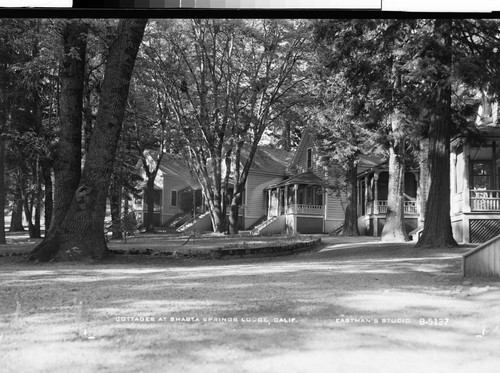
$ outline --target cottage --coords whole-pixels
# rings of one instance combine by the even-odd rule
[[[254,234],[302,233],[306,234],[315,233],[328,233],[343,224],[344,218],[344,210],[345,198],[329,193],[327,188],[328,184],[326,169],[319,163],[319,154],[312,135],[310,131],[306,130],[287,170],[286,177],[278,183],[268,186],[265,191],[267,214],[267,220],[253,230]]]
[[[358,227],[361,235],[380,236],[385,222],[387,210],[388,188],[389,175],[387,162],[373,156],[362,155],[358,167]],[[408,233],[414,230],[420,225],[423,220],[423,212],[420,188],[420,182],[419,177],[420,173],[418,169],[413,169],[405,172],[404,179],[404,212],[405,226]]]
[[[191,172],[187,163],[180,155],[165,154],[162,159],[155,185],[155,207],[154,218],[155,226],[174,229],[180,232],[188,230],[207,231],[213,230],[201,188],[193,172]],[[240,229],[251,229],[266,218],[266,201],[264,197],[264,189],[268,186],[283,180],[286,169],[290,161],[291,153],[266,146],[260,146],[256,153],[247,180],[240,212]],[[147,213],[146,203],[144,197],[136,201],[134,208],[139,219],[143,221]],[[150,162],[154,162],[156,158],[155,153],[147,150],[147,155]],[[248,152],[245,148],[242,153],[242,162],[245,162]]]
[[[451,172],[451,218],[454,237],[458,242],[471,243],[479,243],[484,242],[500,234],[500,127],[493,124],[477,127],[482,140],[478,141],[460,137],[452,141],[450,166]]]

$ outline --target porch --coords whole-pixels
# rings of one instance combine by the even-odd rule
[[[267,194],[265,195],[267,215],[268,219],[276,217],[284,216],[284,219],[278,219],[286,225],[281,229],[290,233],[322,233],[324,229],[323,225],[325,213],[325,193],[324,182],[312,172],[308,171],[268,187],[263,191]]]
[[[480,143],[458,138],[451,144],[451,218],[454,237],[458,242],[471,243],[480,243],[485,242],[500,234],[500,153],[498,147],[500,132],[499,128],[481,128],[484,138]]]
[[[379,236],[382,231],[385,221],[388,208],[388,188],[389,174],[384,165],[380,165],[377,167],[373,167],[358,175],[358,227],[362,235]],[[404,214],[406,229],[409,232],[417,228],[421,219],[421,197],[419,175],[418,171],[405,172],[404,193]]]

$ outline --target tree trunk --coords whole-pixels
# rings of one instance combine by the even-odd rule
[[[45,236],[46,236],[50,228],[50,224],[52,219],[53,207],[53,188],[51,166],[49,161],[42,161],[42,172],[44,183],[44,204]]]
[[[6,244],[5,227],[5,213],[4,215],[6,200],[5,175],[5,160],[6,150],[4,137],[0,136],[0,244]]]
[[[243,188],[241,184],[237,186],[237,189],[231,199],[230,207],[229,212],[229,234],[234,235],[239,233],[239,207],[241,203]]]
[[[450,215],[450,143],[451,121],[451,84],[448,78],[451,70],[452,59],[451,50],[452,42],[451,35],[452,19],[437,19],[433,30],[441,48],[436,48],[433,52],[438,65],[438,83],[435,87],[433,100],[435,104],[429,130],[429,165],[431,181],[426,207],[424,229],[419,241],[417,242],[416,247],[456,247],[457,243],[453,237]]]
[[[348,171],[347,169],[346,179],[347,203],[345,211],[344,225],[342,231],[341,236],[359,236],[357,217],[357,167],[354,162],[351,162]]]
[[[208,203],[208,207],[210,212],[211,219],[214,232],[219,233],[224,233],[225,218],[223,215],[220,202],[220,200],[218,204],[216,197],[214,200],[208,200],[207,198]]]
[[[114,174],[112,180],[110,187],[110,191],[109,195],[111,215],[112,221],[112,239],[122,239],[123,235],[121,227],[121,199],[120,190],[121,186],[118,179],[120,179]]]
[[[32,202],[28,201],[27,197],[25,195],[23,201],[23,205],[25,216],[25,218],[28,224],[28,230],[30,238],[32,238],[35,234],[35,227],[32,220],[32,209],[33,205]]]
[[[116,33],[116,38],[111,46],[103,80],[101,97],[96,122],[79,186],[74,196],[67,213],[58,229],[50,233],[46,240],[39,245],[31,255],[31,260],[46,261],[54,258],[64,260],[83,260],[92,258],[99,259],[109,255],[104,234],[104,220],[106,212],[106,204],[111,176],[119,138],[121,131],[133,68],[138,50],[141,43],[147,19],[125,19],[120,21]],[[80,88],[83,92],[83,81]]]
[[[381,241],[410,241],[405,228],[404,219],[404,174],[405,170],[404,163],[404,147],[401,140],[389,148],[389,169],[388,194],[386,220],[384,227],[381,233]]]
[[[146,197],[147,213],[145,221],[146,232],[151,233],[155,233],[154,220],[154,188],[155,184],[154,181],[156,177],[156,173],[151,173],[148,177],[146,188]]]
[[[419,226],[423,225],[425,221],[426,205],[429,193],[430,181],[430,173],[428,159],[429,161],[429,150],[428,139],[421,139],[419,159],[420,163],[419,169],[420,171],[419,183],[420,189],[420,207]]]
[[[16,186],[16,190],[14,194],[14,206],[13,204],[11,223],[9,231],[12,232],[20,232],[24,231],[23,220],[22,216],[23,214],[23,201],[21,191],[19,190],[19,186]]]
[[[65,55],[62,60],[61,77],[60,110],[61,132],[54,164],[54,185],[55,197],[52,217],[49,230],[54,231],[59,228],[69,208],[75,192],[78,187],[81,175],[82,114],[83,104],[82,105],[86,51],[86,38],[82,36],[87,34],[88,25],[79,21],[68,23],[63,33],[63,39]],[[76,51],[77,57],[70,53]]]

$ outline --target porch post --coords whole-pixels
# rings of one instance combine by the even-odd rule
[[[282,201],[281,192],[280,188],[277,188],[278,210],[278,216],[282,215]]]
[[[269,218],[271,213],[272,207],[271,203],[272,201],[272,197],[271,199],[272,193],[272,189],[268,189],[267,192],[268,204],[267,213],[267,217]]]
[[[374,175],[374,199],[373,203],[374,207],[374,214],[379,214],[378,195],[378,184],[379,172],[375,172]]]
[[[470,234],[469,217],[468,213],[472,212],[471,211],[470,190],[470,161],[469,157],[471,152],[470,145],[467,143],[463,145],[463,151],[462,155],[464,159],[463,199],[462,229],[463,231],[463,243],[470,243]]]
[[[368,212],[368,190],[369,186],[368,181],[368,175],[365,175],[365,209],[366,215],[369,215],[373,213],[373,211]]]
[[[297,214],[298,210],[298,189],[299,185],[298,184],[294,184],[294,213]]]
[[[284,211],[285,216],[288,212],[288,187],[286,184],[284,187],[284,204],[283,202],[284,210]]]
[[[422,198],[421,194],[420,177],[420,173],[418,172],[413,172],[414,177],[415,177],[417,189],[416,194],[416,209],[418,216],[418,227],[422,222],[423,224],[423,217],[421,213],[422,209],[421,208]]]
[[[463,193],[463,208],[462,210],[465,214],[467,212],[471,212],[470,197],[470,163],[469,159],[470,151],[470,144],[464,144],[463,147],[464,166]]]

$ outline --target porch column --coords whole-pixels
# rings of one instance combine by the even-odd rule
[[[298,184],[294,184],[294,213],[297,214],[298,210],[298,189],[299,185]]]
[[[379,172],[375,172],[374,175],[374,199],[373,203],[374,207],[374,214],[379,214],[378,195],[378,184]]]
[[[322,187],[322,206],[324,210],[323,213],[323,233],[327,233],[327,226],[326,228],[328,215],[327,196],[327,191],[325,187]]]
[[[280,188],[277,188],[277,194],[278,206],[278,211],[277,215],[280,216],[282,213],[282,199],[281,192]]]
[[[422,223],[424,218],[421,214],[422,209],[421,208],[422,198],[421,194],[420,179],[420,173],[416,172],[412,172],[415,178],[417,187],[416,196],[416,209],[418,216],[418,227]]]
[[[284,202],[283,204],[284,212],[285,216],[288,212],[288,187],[286,184],[284,187]]]
[[[470,163],[469,159],[470,151],[470,144],[464,144],[463,147],[464,166],[463,185],[463,207],[462,211],[465,213],[467,212],[471,212],[470,197]]]
[[[272,198],[271,200],[272,193],[272,189],[270,189],[268,190],[267,191],[268,204],[267,213],[267,217],[269,218],[271,213],[272,205],[271,206]]]
[[[368,211],[368,190],[369,186],[368,181],[368,175],[365,175],[365,209],[366,215],[370,215],[372,212],[373,211]]]

